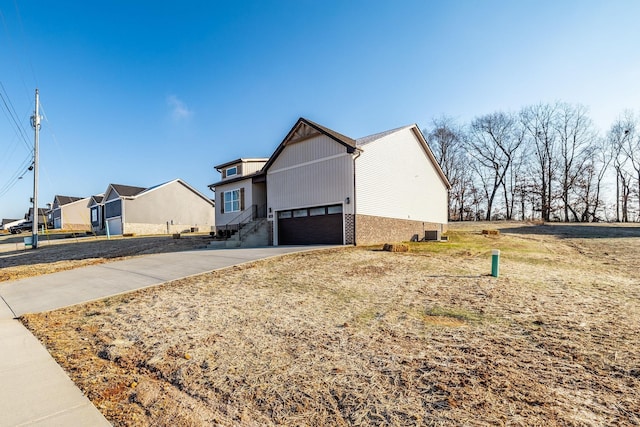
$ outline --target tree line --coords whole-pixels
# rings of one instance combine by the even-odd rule
[[[604,134],[597,129],[584,106],[562,102],[526,106],[516,113],[497,112],[477,117],[469,123],[460,124],[448,116],[434,119],[430,128],[424,130],[433,152],[452,186],[449,198],[449,220],[456,221],[505,219],[580,222],[614,221],[625,222],[640,220],[640,118],[631,111],[624,112]],[[615,184],[615,195],[610,189]]]

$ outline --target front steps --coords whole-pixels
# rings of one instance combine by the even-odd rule
[[[243,225],[240,230],[227,239],[225,240],[216,240],[211,242],[208,246],[208,248],[244,248],[269,246],[269,230],[270,224],[267,219],[260,219]]]

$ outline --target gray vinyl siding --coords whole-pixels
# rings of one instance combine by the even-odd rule
[[[352,201],[354,196],[353,165],[353,156],[347,153],[344,146],[323,135],[297,143],[286,146],[268,170],[267,175],[267,198],[269,206],[274,212],[282,209],[339,204],[343,204],[348,196]],[[352,204],[345,206],[344,213],[351,213]]]
[[[114,200],[120,197],[119,196],[114,190],[111,190],[106,196],[104,200],[104,204],[105,203],[108,201]]]
[[[345,153],[347,148],[324,135],[317,136],[300,142],[286,145],[285,149],[269,168],[270,172],[276,170],[320,159]]]
[[[107,218],[111,218],[121,216],[122,212],[122,201],[118,199],[107,202],[107,203],[104,204],[105,213],[105,217]]]

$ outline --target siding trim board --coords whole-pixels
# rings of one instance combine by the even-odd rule
[[[306,166],[331,160],[350,155],[345,153],[324,157],[311,161],[309,161],[290,166],[284,167],[277,169],[273,169],[269,171],[269,174],[273,174]]]
[[[289,143],[293,142],[295,143],[305,141],[318,135],[309,134],[302,138],[296,138],[296,134],[300,129],[301,127],[308,126],[312,128],[321,134],[326,136],[343,146],[344,146],[346,152],[350,154],[354,153],[356,150],[360,150],[356,147],[356,140],[345,136],[311,121],[301,117],[292,128],[284,139],[276,149],[263,168],[264,171],[268,171],[271,166]]]

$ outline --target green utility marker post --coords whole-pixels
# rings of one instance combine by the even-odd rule
[[[491,275],[494,277],[499,277],[499,270],[500,254],[500,250],[498,250],[494,249],[493,251],[492,249],[492,262]]]

